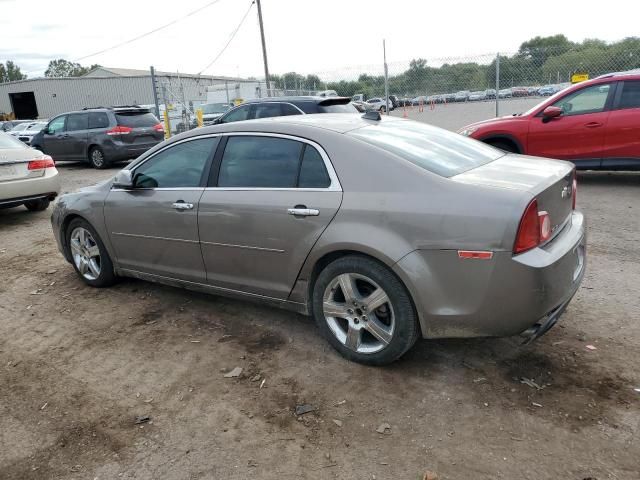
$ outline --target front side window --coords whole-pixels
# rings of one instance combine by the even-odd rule
[[[621,109],[636,108],[640,108],[640,81],[625,81],[622,86],[622,93],[619,104],[618,108]]]
[[[72,114],[68,116],[66,130],[69,131],[73,131],[86,130],[88,127],[88,114],[83,113],[81,114]]]
[[[280,103],[274,102],[266,102],[268,103],[255,104],[254,111],[254,117],[252,117],[256,119],[263,118],[276,117],[281,115]]]
[[[235,109],[231,111],[227,114],[221,117],[220,123],[228,123],[232,122],[245,120],[249,117],[250,105],[245,105]]]
[[[64,130],[66,116],[60,116],[51,121],[48,127],[48,132],[51,134],[55,134],[60,132]]]
[[[252,136],[232,136],[228,140],[221,163],[218,181],[218,187],[290,188],[295,187],[303,144],[293,140],[274,137]]]
[[[134,186],[138,188],[185,188],[201,186],[201,180],[208,160],[211,156],[219,141],[219,137],[209,137],[184,142],[170,147],[153,156],[134,171]]]
[[[553,104],[553,105],[562,109],[563,115],[567,116],[601,112],[604,110],[611,86],[610,84],[600,84],[588,87],[569,94]]]
[[[107,114],[104,112],[89,112],[89,129],[107,128],[109,125],[109,120]]]

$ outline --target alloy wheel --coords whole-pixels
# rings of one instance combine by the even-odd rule
[[[100,167],[103,166],[104,162],[104,156],[102,152],[98,149],[97,148],[93,150],[92,149],[91,156],[92,162],[96,167]]]
[[[334,278],[328,285],[323,296],[323,313],[326,321],[332,333],[341,343],[354,352],[369,354],[376,353],[384,349],[392,340],[395,327],[395,317],[392,304],[386,292],[371,279],[364,275],[353,273],[344,273]]]
[[[96,241],[88,230],[82,227],[76,227],[72,232],[70,238],[70,247],[74,263],[80,274],[85,278],[89,280],[95,280],[100,276],[101,264],[100,251]]]

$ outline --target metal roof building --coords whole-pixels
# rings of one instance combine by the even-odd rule
[[[58,114],[88,107],[124,105],[149,105],[154,103],[152,82],[150,72],[145,70],[99,67],[80,77],[46,78],[38,78],[4,83],[0,83],[0,114],[13,112],[17,119],[49,118]],[[196,105],[207,101],[207,86],[240,80],[235,78],[165,72],[156,72],[156,81],[160,103],[192,103]]]

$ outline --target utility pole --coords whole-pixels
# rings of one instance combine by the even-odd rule
[[[385,94],[386,104],[385,111],[388,116],[389,114],[389,102],[388,79],[388,69],[386,59],[386,42],[384,38],[383,41],[383,47],[384,69],[384,78]]]
[[[267,96],[269,97],[271,96],[269,74],[267,56],[265,39],[263,23],[261,7],[261,0],[255,0],[257,5],[258,15],[261,37],[263,56],[264,67],[265,75],[265,79],[267,90]]]
[[[155,70],[153,66],[150,66],[150,71],[152,83],[154,102],[156,111],[156,115],[159,119],[160,117],[160,111],[158,97],[157,86],[155,74]]]
[[[495,116],[499,118],[499,102],[500,80],[500,55],[501,54],[497,53],[496,58],[496,82],[495,87],[496,91],[495,106]]]

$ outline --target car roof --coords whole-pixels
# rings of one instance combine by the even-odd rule
[[[640,69],[636,69],[632,70],[619,72],[614,72],[598,76],[594,78],[594,80],[608,78],[613,78],[622,77],[626,79],[629,77],[633,77],[633,79],[640,79]]]

